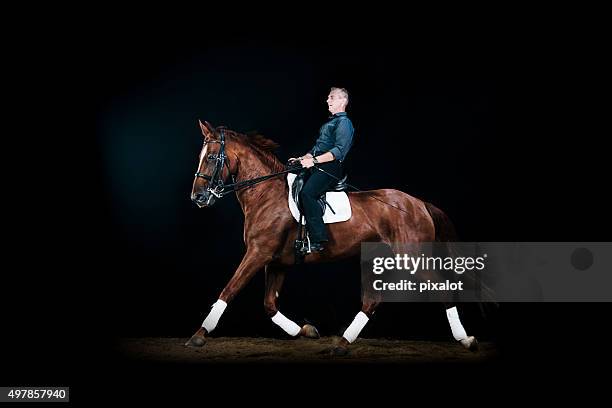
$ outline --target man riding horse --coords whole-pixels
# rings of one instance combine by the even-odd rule
[[[265,270],[264,309],[273,322],[292,337],[319,338],[318,330],[311,324],[300,326],[280,312],[278,302],[287,271],[295,265],[294,239],[300,227],[291,213],[287,201],[290,191],[285,175],[294,170],[284,165],[272,152],[279,145],[260,135],[248,136],[223,127],[214,128],[208,122],[200,123],[204,139],[190,197],[199,208],[211,207],[217,200],[230,193],[235,193],[244,215],[244,238],[246,249],[243,259],[211,308],[201,326],[185,345],[201,348],[206,342],[206,336],[215,329],[227,306],[259,271]],[[456,240],[453,226],[445,213],[431,204],[396,189],[382,189],[366,191],[352,191],[348,193],[352,214],[346,221],[330,224],[327,231],[321,219],[322,213],[315,200],[334,182],[334,177],[341,174],[341,163],[352,145],[353,127],[344,111],[349,97],[344,89],[332,88],[328,98],[328,107],[333,116],[321,129],[320,136],[312,150],[298,161],[309,170],[318,162],[322,171],[312,172],[302,197],[307,212],[306,217],[311,230],[311,239],[320,245],[329,236],[325,251],[319,250],[305,258],[306,265],[359,256],[362,242],[378,242],[388,245],[391,250],[397,252],[397,245],[403,243],[447,242]],[[349,344],[354,342],[375,311],[381,300],[366,294],[362,297],[362,307],[331,352],[335,355],[347,354]],[[473,336],[468,336],[460,321],[457,309],[450,298],[444,299],[449,324],[454,338],[466,348],[475,349],[477,342]],[[433,273],[422,278],[432,279],[441,278]]]
[[[343,174],[343,163],[353,143],[354,128],[345,111],[349,100],[347,89],[332,87],[327,99],[328,109],[332,115],[329,119],[320,129],[318,138],[313,148],[305,155],[298,158],[291,158],[290,162],[299,161],[303,167],[309,170],[306,176],[307,180],[300,194],[300,200],[302,204],[311,243],[311,251],[319,252],[324,250],[324,243],[329,241],[327,232],[323,219],[323,211],[316,200],[337,181],[325,173],[328,173],[339,179]],[[313,170],[315,164],[326,172]]]

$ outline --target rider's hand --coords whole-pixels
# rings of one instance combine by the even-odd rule
[[[293,163],[301,160],[301,157],[297,158],[289,158],[288,162],[291,163]]]
[[[314,162],[311,156],[310,158],[303,158],[300,162],[304,168],[310,168],[314,166]]]

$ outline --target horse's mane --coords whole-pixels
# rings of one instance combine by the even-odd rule
[[[236,139],[250,147],[263,158],[264,163],[268,164],[273,172],[277,172],[285,170],[285,167],[274,153],[274,151],[281,146],[274,141],[257,132],[249,132],[245,134],[240,133],[227,129],[226,128],[225,132]]]

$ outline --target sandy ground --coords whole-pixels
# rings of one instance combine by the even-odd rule
[[[483,342],[479,343],[479,351],[470,352],[457,343],[447,342],[413,341],[381,339],[360,339],[350,346],[350,352],[347,356],[337,357],[330,356],[329,351],[338,339],[334,337],[324,337],[315,340],[303,338],[292,340],[285,340],[265,338],[231,337],[210,338],[203,348],[191,348],[183,346],[188,338],[125,338],[118,341],[117,347],[121,354],[130,360],[156,362],[185,363],[337,363],[345,362],[351,363],[472,363],[487,362],[499,357],[495,344]]]

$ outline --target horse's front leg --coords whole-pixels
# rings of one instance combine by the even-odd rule
[[[274,264],[267,264],[265,272],[266,289],[264,299],[264,307],[267,314],[272,320],[277,325],[281,328],[288,334],[294,337],[301,336],[309,338],[320,338],[319,334],[316,328],[310,324],[306,324],[301,327],[291,320],[283,315],[278,309],[277,302],[283,283],[285,277],[286,267]]]
[[[262,269],[272,258],[261,251],[248,249],[239,266],[230,280],[221,293],[218,299],[213,305],[207,316],[204,320],[202,326],[190,339],[185,345],[187,346],[200,347],[204,345],[206,341],[206,335],[214,330],[227,306],[227,305],[250,280],[255,275],[257,271]]]

